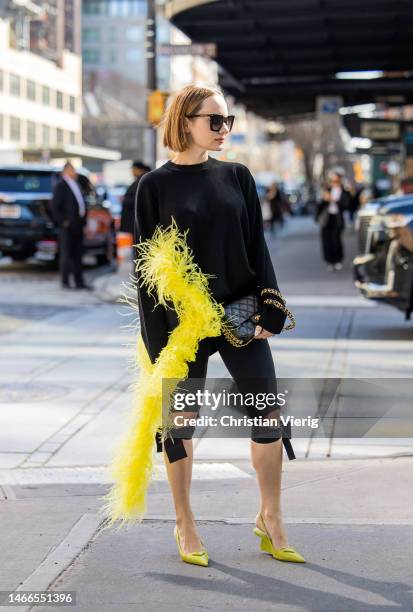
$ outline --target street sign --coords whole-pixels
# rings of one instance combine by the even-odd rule
[[[157,44],[157,54],[160,55],[174,56],[175,55],[194,55],[207,56],[215,59],[217,53],[216,44],[214,43],[200,43],[198,44],[180,44],[176,45],[172,44]]]
[[[338,96],[317,96],[317,111],[319,115],[337,115],[341,106],[342,106],[343,102],[342,98]]]
[[[379,143],[381,144],[376,143],[372,145],[368,152],[372,156],[402,156],[402,143],[394,143],[390,142],[388,143]]]
[[[391,121],[382,121],[363,121],[361,124],[361,136],[364,138],[368,138],[374,141],[396,141],[400,139],[400,127],[399,123]]]

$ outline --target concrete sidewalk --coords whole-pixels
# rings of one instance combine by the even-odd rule
[[[192,492],[193,509],[210,556],[209,568],[201,568],[185,564],[180,560],[173,537],[174,513],[169,488],[165,479],[154,480],[150,487],[147,514],[142,525],[122,531],[100,530],[99,506],[108,485],[91,484],[59,485],[36,485],[34,476],[30,485],[3,488],[4,499],[0,506],[1,519],[0,549],[4,552],[0,573],[0,590],[22,590],[76,591],[76,610],[132,610],[145,612],[152,608],[166,612],[173,600],[178,609],[188,611],[198,608],[221,610],[323,610],[383,610],[392,607],[405,611],[413,609],[413,578],[411,570],[413,557],[413,456],[390,459],[308,460],[285,461],[283,479],[283,509],[290,541],[307,558],[307,564],[300,566],[280,563],[259,551],[257,538],[252,533],[253,520],[258,507],[257,483],[249,462],[241,461],[231,464],[234,471],[231,477],[196,478],[201,464],[196,461]],[[46,611],[49,607],[36,606],[30,609]]]
[[[91,283],[95,294],[98,298],[106,302],[113,303],[118,302],[122,295],[126,292],[131,293],[131,282],[132,262],[130,261],[119,263],[117,270],[108,274],[97,277]]]

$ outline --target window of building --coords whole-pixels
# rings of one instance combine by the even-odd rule
[[[96,48],[88,48],[83,50],[83,59],[86,64],[95,64],[100,62],[100,50]]]
[[[70,144],[75,144],[76,140],[76,136],[75,132],[70,131],[69,134],[69,140]]]
[[[64,136],[63,129],[59,128],[57,128],[56,132],[56,136],[57,144],[59,145],[63,145],[64,141]]]
[[[127,0],[120,0],[119,5],[120,3],[120,12],[121,16],[126,17],[133,14],[132,13],[132,3]]]
[[[83,3],[83,13],[91,15],[103,15],[108,14],[108,4],[107,0],[95,0],[93,1],[87,1]]]
[[[21,80],[19,76],[14,74],[10,74],[10,94],[16,96],[20,96],[21,82]]]
[[[71,114],[76,112],[76,99],[74,96],[70,96],[69,99],[69,106]]]
[[[119,10],[119,4],[118,0],[109,0],[109,7],[108,5],[109,15],[111,16],[115,16],[115,17],[120,15]]]
[[[50,105],[50,88],[46,86],[42,86],[42,101],[44,105]]]
[[[145,16],[146,14],[146,2],[143,0],[131,0],[130,2],[132,14],[134,16]]]
[[[83,2],[83,13],[86,14],[93,15],[91,14],[96,14],[97,11],[95,10],[97,3],[98,2],[93,2],[89,0],[85,0],[87,1]]]
[[[4,120],[3,115],[0,114],[0,138],[4,138]]]
[[[126,54],[126,61],[129,63],[137,64],[142,58],[142,54],[140,49],[132,47],[132,48],[127,49]]]
[[[61,91],[57,91],[56,94],[56,105],[58,109],[63,109],[63,94]]]
[[[101,15],[108,15],[108,10],[109,8],[107,0],[100,0],[98,4],[98,14]]]
[[[108,38],[110,42],[116,42],[117,40],[117,28],[113,27],[112,27],[108,29]]]
[[[110,48],[108,52],[108,55],[109,63],[113,65],[114,64],[116,64],[117,60],[117,54],[116,49],[112,48]]]
[[[50,127],[46,125],[43,125],[42,128],[42,146],[44,147],[48,147],[50,144]]]
[[[82,35],[83,44],[84,43],[95,43],[99,41],[100,39],[100,30],[97,28],[83,28]]]
[[[0,71],[0,91],[3,91],[4,85],[4,73],[1,69]]]
[[[35,82],[31,80],[27,80],[27,98],[30,100],[35,101],[36,99],[36,84]]]
[[[27,141],[29,145],[34,145],[36,142],[36,124],[32,121],[28,121],[27,124]]]
[[[21,131],[21,123],[19,118],[14,117],[10,117],[10,140],[15,141],[20,141]]]
[[[142,40],[143,34],[143,28],[137,27],[139,26],[135,26],[133,27],[127,28],[126,33],[126,40],[130,42],[138,42]]]
[[[146,0],[85,0],[83,3],[83,13],[87,15],[108,15],[113,17],[146,16]]]

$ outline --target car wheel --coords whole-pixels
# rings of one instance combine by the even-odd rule
[[[99,265],[103,265],[112,264],[114,260],[115,256],[114,252],[114,248],[112,240],[112,235],[110,235],[107,241],[105,251],[104,253],[101,253],[96,256],[97,264]]]
[[[28,258],[32,256],[32,253],[23,252],[21,253],[14,253],[10,255],[13,261],[19,262],[27,260]]]

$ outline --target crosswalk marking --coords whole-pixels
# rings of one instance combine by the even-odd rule
[[[112,482],[111,478],[105,465],[95,467],[60,467],[56,468],[46,467],[7,469],[0,470],[0,484],[4,486],[38,484],[108,484]],[[194,462],[192,479],[199,480],[235,479],[252,478],[250,475],[229,462]],[[153,480],[162,481],[167,480],[165,465],[154,463]]]
[[[340,308],[373,308],[377,306],[376,302],[357,296],[340,296],[305,295],[301,296],[292,296],[287,299],[287,306],[296,307],[317,307]]]

